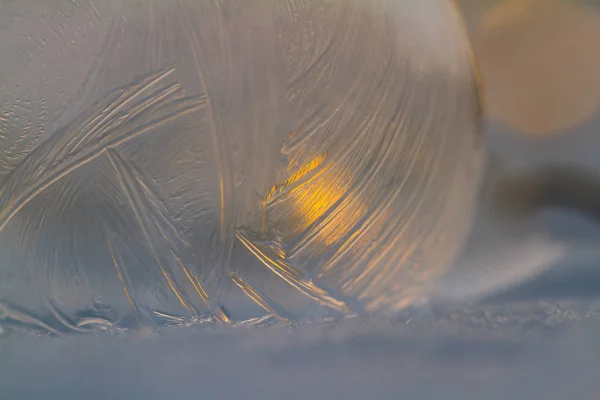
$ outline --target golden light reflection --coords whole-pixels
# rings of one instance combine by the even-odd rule
[[[343,180],[332,181],[323,175],[317,177],[308,185],[301,185],[293,191],[293,207],[299,218],[298,230],[306,230],[321,219],[315,237],[316,241],[323,246],[329,246],[337,242],[350,233],[356,226],[359,220],[367,214],[367,208],[360,200],[352,196],[350,186],[353,181],[350,176]],[[339,204],[343,198],[345,204]]]
[[[337,242],[350,233],[352,229],[356,227],[359,220],[367,214],[368,210],[367,206],[351,192],[355,179],[354,175],[348,168],[342,169],[325,164],[327,153],[319,156],[295,173],[282,184],[275,185],[267,197],[266,203],[274,203],[278,194],[286,192],[286,204],[291,210],[291,219],[295,224],[289,228],[296,234],[307,231],[305,240],[294,248],[288,256],[300,251],[310,244],[318,244],[311,249],[318,252],[318,248],[324,248]]]

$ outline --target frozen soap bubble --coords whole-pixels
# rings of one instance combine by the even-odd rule
[[[480,102],[468,43],[456,7],[449,0],[372,0],[82,1],[31,1],[4,4],[0,28],[0,291],[2,320],[46,330],[84,330],[135,323],[184,322],[192,318],[260,321],[266,318],[297,318],[322,312],[394,311],[426,298],[429,290],[455,256],[470,225],[480,167]]]

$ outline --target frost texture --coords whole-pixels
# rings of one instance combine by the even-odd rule
[[[54,332],[46,319],[74,331],[133,321],[148,323],[207,315],[217,321],[267,316],[286,320],[305,313],[313,303],[342,314],[358,311],[397,310],[423,298],[458,250],[468,229],[478,174],[480,102],[467,44],[457,12],[448,1],[337,0],[69,1],[31,1],[23,8],[9,7],[0,22],[0,277],[1,320]]]

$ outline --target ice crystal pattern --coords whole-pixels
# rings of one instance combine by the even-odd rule
[[[0,31],[0,324],[18,324],[57,334],[65,330],[83,331],[131,322],[150,323],[205,317],[214,321],[288,319],[323,311],[340,314],[364,311],[395,311],[422,299],[454,257],[468,228],[478,174],[480,98],[460,17],[447,0],[400,1],[384,0],[316,0],[34,1],[23,7],[4,4]]]

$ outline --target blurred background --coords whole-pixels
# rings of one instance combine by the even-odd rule
[[[460,4],[465,17],[483,87],[486,117],[484,140],[490,152],[489,171],[484,184],[479,219],[463,257],[447,277],[442,292],[452,296],[494,296],[497,301],[520,301],[540,298],[565,301],[600,298],[600,271],[597,267],[600,251],[597,245],[600,233],[598,223],[598,174],[600,170],[600,51],[600,10],[598,1],[550,0],[461,0]]]

